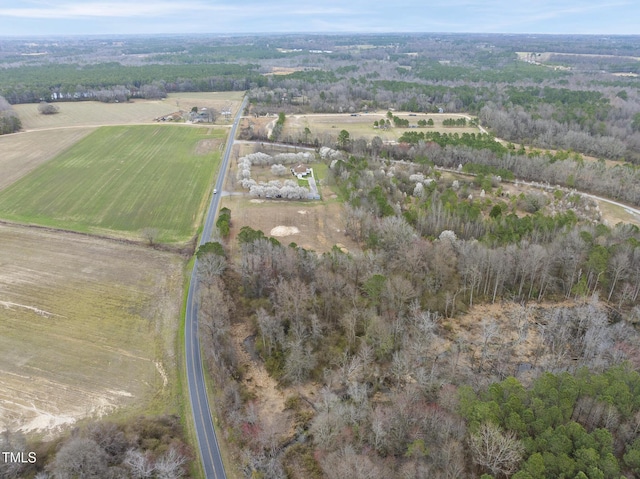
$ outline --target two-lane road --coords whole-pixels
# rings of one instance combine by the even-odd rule
[[[197,275],[198,263],[196,258],[192,272],[186,305],[185,324],[185,361],[188,389],[201,461],[206,479],[227,479],[216,436],[207,394],[198,331],[198,303],[197,299],[198,283]],[[218,177],[214,186],[218,193],[212,195],[211,202],[206,217],[202,235],[198,244],[201,245],[209,241],[214,227],[216,213],[218,209],[219,199],[230,158],[231,152],[239,121],[247,104],[246,96],[239,109],[229,134]]]

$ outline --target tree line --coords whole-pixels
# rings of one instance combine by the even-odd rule
[[[559,70],[520,61],[505,38],[493,36],[491,49],[486,42],[472,36],[434,38],[430,35],[413,35],[406,37],[383,36],[369,39],[373,48],[347,51],[342,48],[345,42],[363,40],[353,36],[307,38],[291,37],[253,38],[256,54],[251,54],[250,39],[243,37],[213,40],[183,39],[184,50],[177,48],[174,41],[128,41],[122,46],[101,47],[101,64],[88,52],[74,50],[74,64],[61,48],[55,61],[34,65],[18,62],[0,70],[0,92],[10,103],[90,99],[121,101],[131,98],[155,98],[177,91],[249,90],[254,111],[259,114],[278,110],[286,112],[354,112],[393,108],[416,112],[466,112],[476,115],[499,137],[540,147],[570,149],[601,158],[637,161],[640,156],[640,132],[632,124],[640,109],[640,100],[633,78],[613,77],[599,68],[602,58],[581,56],[581,61],[593,61],[594,71]],[[554,41],[520,37],[507,39],[517,43],[521,51],[568,51],[573,47],[582,52],[587,44],[597,52],[603,49],[587,38],[558,37]],[[284,66],[294,71],[287,75],[262,75]],[[628,58],[638,46],[630,43],[621,57]],[[144,65],[133,51],[149,51]],[[331,53],[315,54],[309,52],[311,45],[317,45],[319,50]]]
[[[16,132],[20,130],[22,126],[21,122],[18,116],[12,108],[10,104],[4,97],[0,96],[0,135],[5,134],[12,133]]]
[[[16,454],[20,459],[15,461],[7,460],[0,461],[0,477],[8,479],[31,477],[38,479],[61,478],[78,478],[177,479],[190,477],[189,465],[194,459],[194,453],[186,442],[178,416],[160,416],[156,417],[137,417],[125,423],[102,421],[91,422],[74,428],[65,436],[50,440],[27,438],[23,433],[6,430],[0,433],[0,449],[7,454]]]

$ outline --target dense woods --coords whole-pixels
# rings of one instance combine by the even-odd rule
[[[362,251],[343,252],[339,247],[321,255],[281,242],[245,225],[237,236],[241,254],[229,259],[221,243],[201,273],[207,285],[201,300],[204,322],[201,327],[211,371],[220,387],[219,405],[228,425],[227,439],[244,451],[239,457],[247,477],[513,477],[632,477],[635,471],[637,398],[639,337],[635,327],[640,318],[637,302],[640,286],[640,230],[632,225],[606,226],[597,221],[598,211],[589,200],[571,192],[529,193],[511,197],[500,194],[500,180],[478,167],[473,177],[446,177],[429,165],[362,157],[325,149],[334,189],[345,199],[345,233],[360,243]],[[256,357],[291,395],[287,401],[292,422],[284,430],[256,413],[256,406],[244,389],[242,365],[231,332],[241,324],[249,325],[253,334],[242,343],[255,350]],[[478,315],[473,311],[488,304],[499,306]],[[312,398],[305,391],[312,385],[317,392]]]
[[[193,455],[191,448],[186,444],[179,418],[175,416],[162,416],[153,418],[140,417],[125,423],[102,421],[91,422],[76,428],[62,438],[47,441],[25,437],[22,433],[4,431],[0,436],[0,449],[6,453],[23,454],[18,461],[0,461],[0,477],[9,479],[31,477],[39,479],[58,478],[145,478],[174,479],[190,477],[189,470]]]
[[[592,471],[587,477],[620,477],[621,472],[633,468],[636,405],[638,335],[630,322],[640,319],[636,308],[622,319],[595,299],[594,290],[610,292],[618,274],[602,261],[599,274],[593,268],[602,257],[581,242],[593,233],[582,229],[559,234],[557,246],[528,242],[492,248],[471,240],[461,240],[445,230],[437,240],[422,239],[401,217],[389,216],[375,222],[376,245],[361,253],[346,254],[337,249],[320,256],[279,242],[247,227],[239,237],[243,254],[235,265],[218,255],[206,269],[207,287],[203,294],[203,335],[212,371],[220,388],[219,405],[228,425],[227,438],[244,449],[243,462],[247,477],[259,472],[266,477],[398,477],[466,477],[488,473],[500,478],[522,470],[517,477],[561,477],[561,471]],[[242,372],[230,335],[232,329],[247,320],[256,333],[251,341],[268,371],[285,386],[319,383],[319,395],[312,400],[300,392],[290,397],[294,430],[283,433],[266,418],[257,416],[250,397],[243,393]],[[522,298],[561,297],[577,298],[566,306],[521,302],[464,327],[456,319],[473,304]],[[512,460],[492,460],[480,443],[507,440],[512,444]],[[566,447],[545,446],[546,436],[570,435]],[[628,278],[627,295],[637,291],[638,279]],[[550,248],[558,252],[557,264],[550,257]],[[571,397],[561,404],[558,391]],[[510,250],[521,258],[503,256]],[[593,475],[596,470],[606,471],[606,475]]]

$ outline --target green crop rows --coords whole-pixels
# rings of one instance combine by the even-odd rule
[[[156,240],[164,242],[187,241],[196,231],[220,156],[217,150],[204,154],[196,148],[201,141],[208,140],[209,144],[224,137],[223,131],[204,128],[157,125],[147,126],[101,127],[65,152],[35,170],[0,193],[0,218],[79,231],[96,232],[116,232],[125,236],[140,236],[145,229],[157,231]]]

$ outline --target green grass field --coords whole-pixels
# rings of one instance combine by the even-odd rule
[[[194,235],[199,224],[212,180],[220,159],[220,148],[225,136],[225,130],[180,126],[151,125],[141,126],[101,127],[55,158],[41,166],[0,192],[0,218],[93,233],[115,233],[123,236],[140,238],[143,230],[151,228],[158,231],[157,241],[166,242],[184,242]]]
[[[413,114],[406,112],[396,112],[395,115],[401,118],[409,120],[410,124],[416,126],[419,119],[431,119],[435,122],[433,127],[424,127],[413,130],[409,128],[398,128],[394,127],[384,130],[374,128],[374,121],[386,120],[386,112],[376,112],[352,116],[348,114],[327,114],[293,115],[288,116],[285,122],[282,137],[301,138],[305,127],[311,131],[311,138],[318,137],[318,138],[335,142],[339,133],[343,129],[349,131],[351,140],[362,139],[369,141],[377,135],[384,141],[397,141],[400,136],[407,131],[437,131],[443,133],[479,133],[479,128],[468,125],[464,127],[447,127],[442,124],[444,119],[468,117],[467,115],[454,113],[448,114],[423,113]]]

